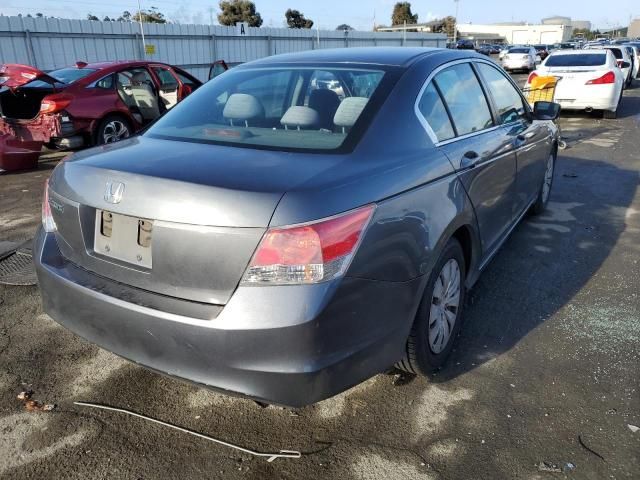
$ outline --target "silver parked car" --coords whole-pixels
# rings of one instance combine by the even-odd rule
[[[411,48],[352,48],[281,55],[243,64],[205,84],[139,136],[72,155],[56,167],[45,189],[42,224],[35,241],[35,259],[45,310],[53,319],[90,341],[147,367],[209,387],[273,403],[298,406],[328,398],[394,365],[424,375],[444,365],[461,325],[465,294],[526,212],[541,213],[549,199],[557,150],[557,104],[538,102],[532,112],[516,85],[498,65],[473,51]]]

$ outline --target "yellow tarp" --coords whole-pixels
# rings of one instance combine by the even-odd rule
[[[553,76],[537,76],[532,80],[530,85],[526,92],[527,101],[532,105],[538,101],[545,101],[552,102],[554,97],[555,89],[557,82],[557,78]]]

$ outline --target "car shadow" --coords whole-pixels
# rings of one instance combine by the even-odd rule
[[[625,213],[638,189],[638,172],[619,168],[609,163],[568,156],[560,154],[554,178],[554,186],[547,211],[539,217],[529,216],[517,227],[469,293],[464,317],[465,321],[450,360],[431,380],[438,382],[445,382],[476,368],[516,346],[524,337],[569,303],[598,270],[609,255],[625,228]]]

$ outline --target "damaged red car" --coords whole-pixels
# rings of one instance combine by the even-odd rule
[[[157,62],[139,61],[126,62],[78,63],[74,66],[60,69],[45,73],[33,67],[15,64],[0,65],[0,171],[21,168],[30,168],[29,163],[36,162],[42,145],[52,148],[71,149],[114,142],[129,136],[157,118],[200,86],[202,82],[180,68]]]

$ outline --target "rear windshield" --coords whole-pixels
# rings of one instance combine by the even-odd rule
[[[369,106],[385,75],[384,71],[378,70],[326,67],[280,67],[282,68],[235,69],[213,79],[175,107],[148,130],[147,135],[158,138],[281,150],[337,150],[366,121],[365,117],[370,110]]]
[[[508,53],[521,53],[525,54],[529,53],[529,49],[527,48],[510,48],[508,51]]]
[[[582,66],[600,66],[606,64],[606,53],[583,53],[585,54],[565,55],[560,54],[556,55],[551,55],[547,60],[545,64],[548,67],[559,67]]]
[[[85,68],[81,69],[77,68],[65,68],[63,69],[55,70],[48,73],[48,75],[63,84],[70,84],[87,76],[97,71],[98,70]],[[35,88],[50,87],[52,84],[40,80],[36,80],[30,83],[26,86]]]

